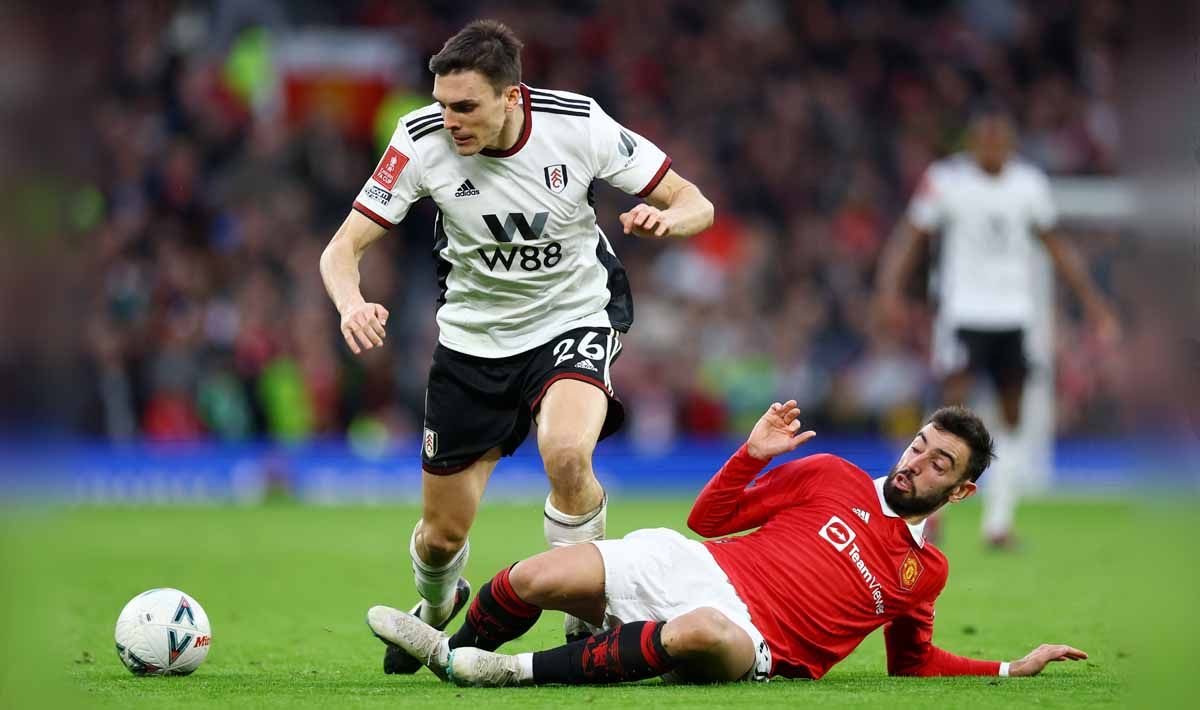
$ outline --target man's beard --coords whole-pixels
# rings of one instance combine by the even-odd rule
[[[892,467],[885,481],[883,488],[884,498],[891,510],[902,517],[919,516],[926,516],[932,513],[942,506],[950,497],[953,487],[943,491],[917,495],[909,470],[902,471],[908,477],[909,491],[898,490],[895,485],[895,479],[900,472],[898,463]]]

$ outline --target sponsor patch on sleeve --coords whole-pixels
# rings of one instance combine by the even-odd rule
[[[378,183],[389,191],[394,187],[398,177],[410,159],[394,147],[389,146],[372,177]]]
[[[388,205],[392,196],[390,192],[375,185],[369,185],[366,191],[366,196],[371,199],[385,206]]]

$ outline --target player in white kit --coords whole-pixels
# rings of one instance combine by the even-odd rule
[[[984,495],[983,535],[990,545],[1007,548],[1013,543],[1012,528],[1022,474],[1032,463],[1028,446],[1021,435],[1021,404],[1031,361],[1027,352],[1029,331],[1035,319],[1035,271],[1038,249],[1044,247],[1058,273],[1066,280],[1082,304],[1086,316],[1108,343],[1118,338],[1119,326],[1111,308],[1093,283],[1076,250],[1054,234],[1056,215],[1047,176],[1038,168],[1012,155],[1015,133],[1011,117],[999,107],[978,111],[969,124],[968,151],[937,161],[928,168],[891,243],[881,259],[879,274],[879,308],[886,323],[896,328],[903,322],[904,289],[926,244],[936,235],[941,238],[936,266],[936,315],[932,340],[932,367],[942,386],[941,399],[947,403],[966,402],[978,374],[988,377],[996,390],[1002,425],[993,429],[998,457]]]
[[[321,258],[321,274],[341,317],[341,331],[353,353],[383,345],[388,314],[384,306],[366,301],[359,289],[358,261],[367,247],[403,219],[413,202],[428,196],[438,207],[433,248],[441,292],[437,314],[439,338],[428,379],[423,440],[423,512],[411,537],[410,550],[420,602],[414,613],[435,627],[444,627],[466,602],[471,590],[461,576],[469,554],[468,536],[483,490],[500,457],[513,453],[536,421],[538,446],[550,483],[543,524],[547,544],[558,547],[604,537],[607,500],[590,461],[596,442],[619,428],[624,411],[611,386],[610,369],[634,316],[628,278],[597,221],[591,191],[595,178],[646,200],[619,217],[625,233],[652,238],[689,237],[712,225],[713,207],[698,189],[670,169],[671,160],[651,142],[615,122],[589,96],[533,88],[520,82],[520,42],[508,27],[493,21],[475,21],[458,33],[430,61],[434,103],[403,116],[380,162]],[[390,646],[385,661],[386,672],[416,672],[410,657]],[[567,618],[567,636],[587,635],[581,621]]]

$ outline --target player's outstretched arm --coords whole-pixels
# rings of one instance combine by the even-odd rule
[[[1087,660],[1088,656],[1086,652],[1064,644],[1042,644],[1021,659],[1010,662],[1009,667],[1009,677],[1021,677],[1036,676],[1051,662]]]
[[[357,211],[351,211],[321,255],[320,270],[327,291],[341,315],[341,332],[350,349],[356,354],[383,344],[388,311],[380,304],[366,302],[361,293],[358,263],[367,248],[386,233],[385,229]]]
[[[1120,339],[1120,325],[1113,309],[1097,287],[1089,274],[1082,257],[1075,248],[1050,229],[1039,234],[1050,256],[1056,270],[1067,282],[1083,306],[1086,316],[1104,343],[1111,346]]]
[[[959,656],[932,644],[934,610],[930,601],[919,605],[906,615],[897,618],[885,626],[884,631],[889,675],[926,677],[971,675],[984,676],[1006,675],[1016,677],[1037,675],[1051,662],[1070,660],[1083,660],[1089,656],[1083,651],[1063,644],[1043,644],[1021,659],[1005,663]]]
[[[625,234],[651,238],[690,237],[713,225],[714,207],[695,185],[680,176],[673,170],[668,170],[654,190],[647,195],[645,203],[639,204],[619,216]]]

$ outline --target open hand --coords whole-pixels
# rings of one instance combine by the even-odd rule
[[[348,345],[353,353],[359,354],[365,349],[370,349],[376,346],[382,347],[386,333],[384,328],[388,317],[388,310],[381,305],[373,303],[363,303],[346,309],[341,321],[341,332]]]
[[[801,432],[800,412],[794,399],[784,403],[773,403],[756,424],[747,441],[747,450],[752,457],[763,460],[770,459],[781,454],[791,452],[817,435],[812,430]]]
[[[1064,644],[1043,644],[1021,659],[1011,662],[1009,668],[1009,677],[1024,677],[1038,675],[1049,663],[1070,660],[1084,660],[1088,658],[1088,653]]]

